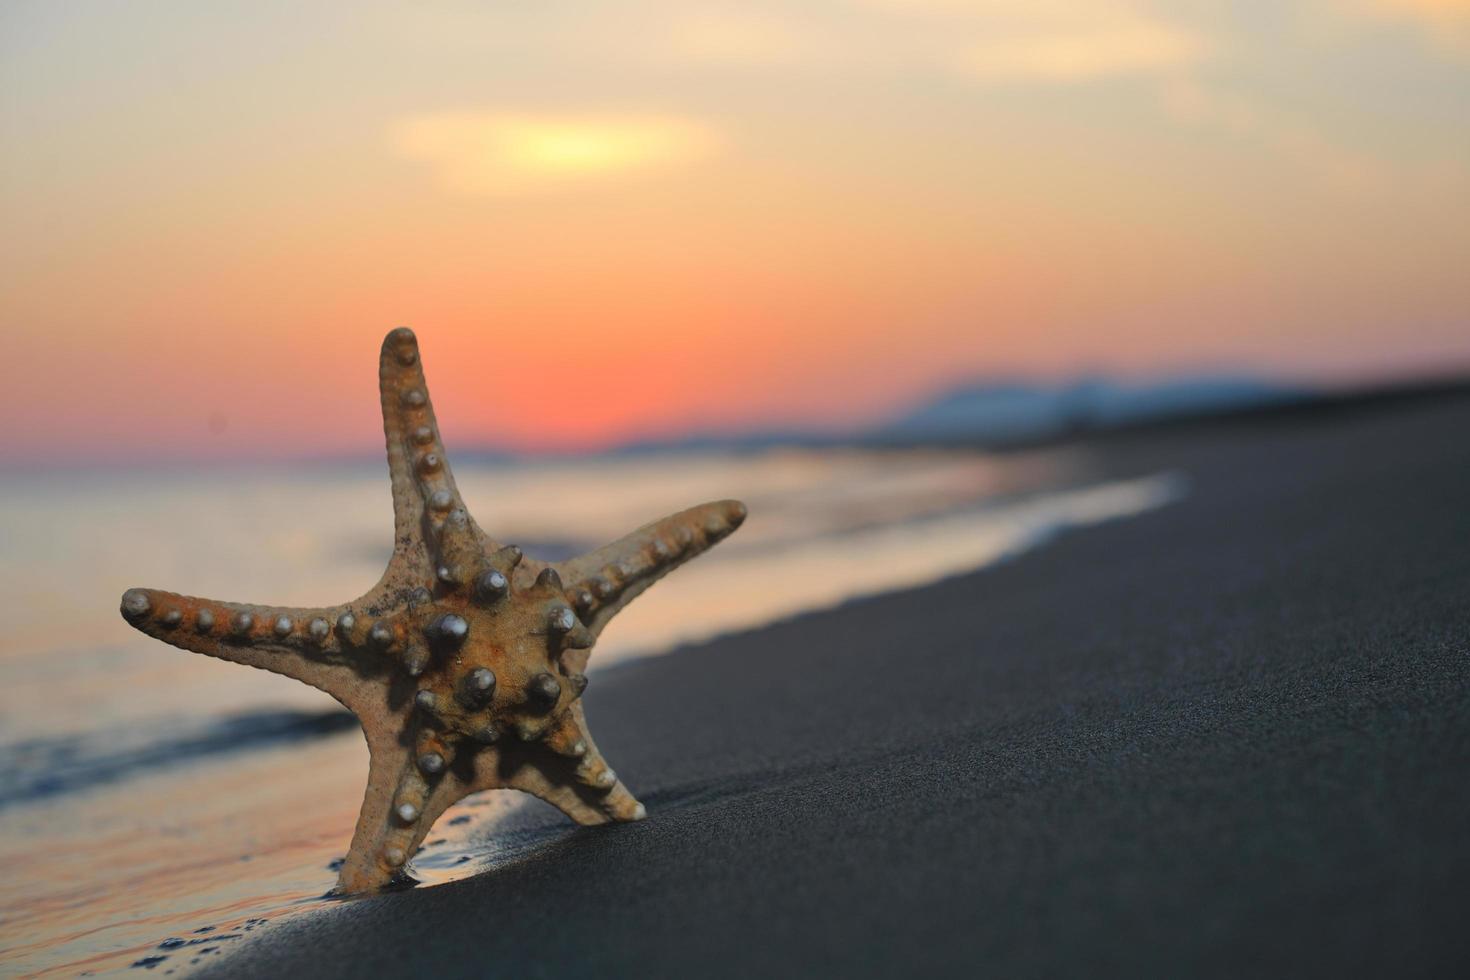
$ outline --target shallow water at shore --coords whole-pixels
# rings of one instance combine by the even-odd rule
[[[0,971],[65,975],[139,966],[169,972],[221,954],[236,938],[322,900],[356,817],[367,753],[351,722],[325,695],[288,680],[180,652],[131,632],[116,614],[117,596],[130,585],[154,586],[220,598],[302,605],[338,602],[371,587],[386,560],[391,519],[381,466],[309,464],[244,470],[6,476],[0,521],[8,546],[0,562],[8,628],[0,642],[0,857],[12,873],[0,883]],[[592,662],[597,669],[862,595],[921,584],[987,564],[1035,546],[1065,528],[1141,513],[1178,497],[1181,481],[1167,474],[1107,484],[1093,480],[1085,455],[1051,452],[993,457],[972,453],[783,451],[750,456],[701,455],[456,466],[461,490],[483,527],[537,556],[555,558],[595,546],[647,521],[701,500],[737,495],[753,514],[739,534],[639,599],[608,629]],[[503,850],[575,831],[550,809],[512,794],[490,794],[463,802],[440,820],[413,868],[430,884],[479,870]],[[498,831],[489,846],[482,831],[493,820]]]

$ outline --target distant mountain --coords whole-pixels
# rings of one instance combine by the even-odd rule
[[[1077,432],[1302,401],[1316,396],[1311,391],[1250,376],[1203,375],[1176,377],[1152,382],[1126,383],[1104,378],[1085,378],[1055,386],[1011,381],[977,382],[949,390],[890,421],[862,429],[843,431],[772,429],[744,432],[693,432],[682,436],[633,441],[611,450],[611,454],[681,453],[707,451],[757,451],[778,447],[817,447],[952,442],[999,446],[1041,441]]]
[[[697,430],[682,435],[646,438],[621,443],[606,451],[606,455],[693,454],[705,452],[758,452],[769,449],[787,447],[825,447],[841,444],[852,444],[863,440],[858,437],[840,437],[825,433],[796,429],[773,429],[739,432]]]
[[[1028,442],[1088,430],[1103,429],[1176,417],[1213,414],[1309,398],[1309,391],[1249,376],[1201,375],[1130,384],[1102,378],[1089,378],[1054,386],[1002,381],[969,384],[949,391],[868,434],[879,442],[969,441],[988,443]]]

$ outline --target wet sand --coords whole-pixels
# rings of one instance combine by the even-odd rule
[[[506,857],[490,872],[461,881],[330,906],[260,930],[208,968],[211,975],[418,976],[1079,975],[1460,974],[1470,965],[1470,835],[1470,397],[1111,439],[1107,464],[1121,475],[1176,468],[1192,481],[1185,501],[1135,519],[1076,532],[1007,564],[929,587],[865,600],[604,673],[589,692],[588,713],[602,749],[651,812],[642,824],[575,831],[538,806],[498,832]]]

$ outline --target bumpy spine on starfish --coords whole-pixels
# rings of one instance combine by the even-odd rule
[[[604,547],[555,566],[569,586],[567,595],[594,639],[617,613],[657,580],[716,544],[740,526],[747,514],[745,505],[733,499],[700,505],[655,521]]]
[[[364,662],[340,624],[353,618],[349,606],[296,608],[226,602],[136,587],[125,592],[120,607],[126,619],[140,631],[180,648],[290,676],[339,697],[345,703],[361,685],[363,671],[372,672],[372,666]]]
[[[499,742],[493,749],[456,756],[454,746],[422,728],[410,746],[388,733],[368,733],[371,761],[370,779],[358,823],[340,879],[344,892],[363,891],[398,873],[422,842],[435,821],[453,802],[481,789],[516,788],[556,806],[580,825],[594,825],[614,821],[637,821],[646,817],[646,808],[634,798],[600,754],[587,731],[580,701],[576,703],[534,741]]]
[[[582,700],[588,651],[608,621],[653,581],[723,539],[745,519],[745,507],[734,500],[706,504],[662,519],[586,556],[557,564],[526,561],[518,549],[491,541],[474,522],[459,493],[443,448],[413,332],[402,327],[389,333],[380,352],[379,381],[395,520],[394,552],[380,582],[359,600],[333,607],[294,609],[221,602],[135,588],[124,594],[121,611],[133,626],[176,646],[298,678],[331,694],[359,715],[370,751],[370,773],[361,813],[338,883],[344,893],[380,887],[400,872],[440,813],[462,796],[484,789],[510,787],[539,796],[582,824],[641,819],[646,813],[603,759],[587,729]]]
[[[399,328],[386,335],[380,358],[380,392],[395,515],[395,563],[400,561],[420,579],[427,578],[446,585],[463,584],[472,564],[484,553],[499,548],[478,528],[461,499],[442,443],[414,334],[407,328]]]

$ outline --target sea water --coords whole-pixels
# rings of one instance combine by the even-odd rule
[[[353,828],[366,771],[366,750],[354,723],[324,694],[285,678],[179,651],[132,631],[116,612],[121,591],[140,585],[220,599],[294,606],[333,605],[373,587],[390,552],[392,519],[382,463],[303,462],[207,469],[85,470],[0,474],[0,864],[0,973],[72,975],[130,968],[180,972],[218,956],[241,936],[324,899]],[[592,674],[634,656],[659,656],[707,639],[858,596],[924,584],[1015,555],[1068,528],[1134,515],[1170,502],[1183,488],[1171,473],[1104,482],[1078,450],[992,455],[973,452],[781,450],[750,454],[707,453],[455,464],[462,496],[486,532],[539,558],[560,559],[604,543],[657,517],[706,500],[738,496],[751,514],[737,534],[637,599],[607,628],[593,654]],[[508,792],[468,799],[442,817],[413,867],[427,884],[453,879],[573,828],[546,807]]]

